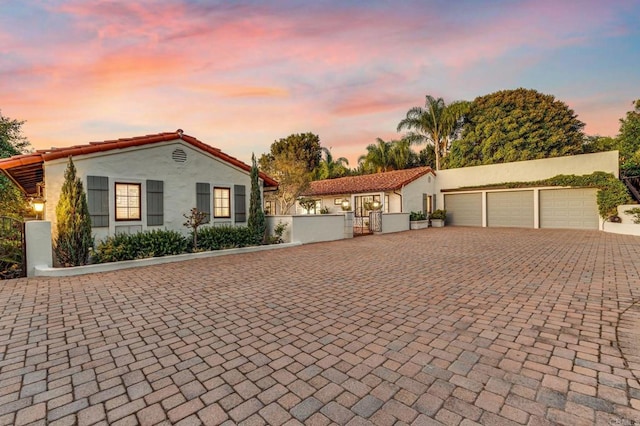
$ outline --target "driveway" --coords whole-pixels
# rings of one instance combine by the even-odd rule
[[[0,424],[185,424],[191,424],[426,425],[640,425],[640,304],[640,242],[640,238],[589,231],[445,228],[384,235],[263,252],[197,260],[70,278],[19,279],[0,283]]]

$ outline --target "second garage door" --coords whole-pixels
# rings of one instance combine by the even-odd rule
[[[487,225],[490,227],[517,227],[534,228],[534,191],[507,191],[505,192],[491,192],[487,193]]]
[[[468,194],[445,194],[445,208],[447,211],[447,224],[455,226],[482,226],[482,193],[470,193]]]
[[[599,216],[596,197],[597,189],[587,188],[581,188],[577,189],[562,189],[540,190],[540,228],[562,228],[595,229],[599,229]]]

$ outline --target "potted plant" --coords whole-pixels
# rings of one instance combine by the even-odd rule
[[[427,228],[429,226],[429,222],[424,212],[419,212],[421,211],[416,212],[412,211],[410,214],[410,229],[415,230]]]
[[[429,215],[429,219],[432,227],[442,227],[445,225],[446,215],[446,210],[437,209]]]

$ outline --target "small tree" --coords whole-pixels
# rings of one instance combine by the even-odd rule
[[[252,153],[251,184],[250,208],[248,222],[248,226],[252,231],[255,236],[256,243],[260,244],[264,241],[266,230],[266,222],[264,213],[262,209],[262,203],[259,182],[259,173],[255,157]]]
[[[198,242],[197,238],[198,234],[198,228],[207,221],[207,213],[200,211],[196,208],[191,208],[189,215],[183,213],[183,216],[188,220],[182,225],[192,230],[193,240],[193,249],[195,252],[198,248]]]
[[[64,266],[80,266],[88,263],[90,249],[93,245],[93,238],[91,232],[91,220],[88,208],[87,199],[82,182],[76,175],[76,169],[70,156],[64,175],[65,179],[62,188],[59,201],[56,207],[57,233],[55,244],[55,253],[60,263]]]

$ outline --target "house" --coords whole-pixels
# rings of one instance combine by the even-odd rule
[[[342,203],[347,202],[357,217],[368,217],[368,208],[374,200],[380,202],[384,213],[408,213],[412,211],[431,212],[436,209],[447,209],[447,224],[457,226],[602,229],[602,224],[597,205],[597,187],[558,187],[539,185],[520,188],[509,188],[508,182],[535,182],[561,175],[588,175],[598,171],[609,173],[618,178],[618,151],[596,153],[442,170],[436,173],[427,167],[312,182],[309,190],[303,196],[316,199],[316,206],[307,211],[297,204],[297,214],[318,213],[322,207],[332,213],[340,213]]]
[[[93,233],[98,240],[119,233],[129,233],[157,229],[166,229],[186,232],[184,215],[195,207],[207,214],[209,223],[216,225],[246,225],[249,206],[251,166],[178,130],[177,131],[87,144],[63,148],[54,148],[0,160],[0,169],[29,196],[35,196],[42,186],[46,200],[44,219],[51,221],[55,231],[55,213],[69,157],[73,158],[78,176],[83,182],[88,201]],[[261,172],[259,178],[262,191],[276,190],[278,182]]]
[[[432,211],[435,194],[435,186],[436,174],[429,166],[373,174],[322,180],[311,182],[309,189],[302,196],[316,199],[316,206],[308,212],[297,203],[296,209],[299,214],[317,213],[323,208],[330,213],[341,213],[343,202],[348,205],[355,213],[356,217],[368,216],[369,211],[373,202],[378,202],[383,213],[397,213],[415,211]]]

